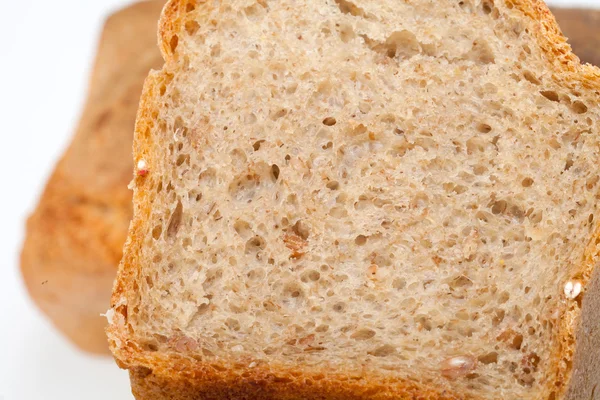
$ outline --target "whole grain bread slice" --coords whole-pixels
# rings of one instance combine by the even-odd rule
[[[544,3],[536,1],[430,1],[266,0],[189,1],[171,0],[163,11],[159,40],[166,66],[147,78],[135,131],[134,215],[113,295],[108,336],[119,366],[129,369],[137,399],[586,399],[598,396],[600,284],[597,265],[600,142],[598,135],[600,72],[574,57]]]
[[[56,327],[81,349],[95,353],[108,353],[105,331],[106,320],[100,316],[106,311],[132,212],[131,193],[126,187],[131,180],[132,161],[130,156],[136,112],[144,80],[150,69],[160,67],[163,61],[156,46],[156,32],[159,16],[165,2],[161,0],[135,4],[117,12],[107,19],[99,44],[99,48],[89,86],[88,98],[74,138],[52,174],[36,208],[27,223],[26,237],[21,256],[21,271],[29,293],[37,305],[52,321]]]

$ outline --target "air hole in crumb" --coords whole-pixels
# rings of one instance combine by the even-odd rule
[[[523,75],[525,79],[531,83],[536,85],[540,85],[541,83],[541,82],[532,72],[528,71],[524,71]]]
[[[298,236],[304,240],[307,240],[310,234],[310,232],[307,226],[300,220],[296,222],[296,224],[292,227],[292,231]]]
[[[368,352],[368,354],[377,357],[386,357],[392,355],[396,353],[396,349],[394,346],[386,344]]]
[[[550,101],[559,102],[559,96],[557,92],[555,91],[542,91],[539,93]]]
[[[280,175],[280,168],[275,164],[274,163],[271,167],[271,174],[275,181],[277,181]]]
[[[588,111],[588,107],[582,102],[578,100],[574,102],[571,107],[574,112],[578,114],[583,114],[587,112]]]
[[[506,211],[508,204],[505,200],[501,200],[495,202],[492,207],[492,213],[496,215],[503,213],[505,211]]]
[[[287,114],[287,110],[285,109],[280,109],[276,111],[274,111],[271,115],[271,119],[275,121],[283,117]]]
[[[495,62],[495,56],[491,46],[484,40],[479,39],[474,41],[473,46],[471,50],[469,55],[472,60],[484,64],[489,64]]]
[[[241,328],[241,326],[238,320],[230,318],[228,318],[225,323],[226,326],[231,330],[235,331],[239,331]]]
[[[391,58],[399,57],[401,59],[408,59],[418,54],[421,50],[421,46],[414,33],[407,30],[393,32],[386,40],[385,43],[373,46],[374,50],[384,54]]]
[[[181,223],[182,219],[183,211],[183,207],[181,201],[178,201],[177,205],[170,218],[167,230],[167,237],[172,237],[176,235]]]
[[[335,181],[331,181],[326,184],[326,187],[331,190],[335,190],[339,189],[339,182]]]
[[[176,50],[178,45],[179,39],[177,35],[175,35],[171,37],[170,42],[170,48],[173,54]]]
[[[194,11],[196,7],[195,0],[191,1],[186,4],[186,12],[188,13]]]
[[[373,338],[376,334],[375,330],[369,329],[361,329],[354,332],[351,336],[351,338],[357,340],[367,340]]]
[[[304,292],[302,288],[299,284],[295,283],[290,283],[284,286],[283,293],[284,296],[294,298],[294,299],[299,298],[304,296]]]
[[[260,236],[257,235],[247,241],[245,249],[246,254],[250,254],[260,252],[258,251],[263,250],[266,246],[266,241]]]
[[[255,151],[256,151],[260,150],[262,143],[266,142],[264,141],[266,140],[258,140],[260,141],[256,141],[253,145],[254,152]]]
[[[239,220],[235,222],[233,226],[235,231],[243,238],[247,238],[251,236],[253,232],[248,222],[241,220]]]
[[[522,183],[521,183],[523,187],[531,187],[533,185],[534,181],[533,179],[528,177],[528,178],[523,179]]]
[[[532,224],[533,223],[536,224],[541,222],[543,218],[543,210],[534,210],[528,217],[528,218]]]
[[[471,286],[473,285],[473,281],[469,278],[466,276],[462,274],[458,276],[449,281],[448,285],[451,290],[458,290],[462,288],[466,288]]]
[[[493,9],[493,2],[491,5],[489,1],[484,1],[482,5],[482,9],[484,13],[486,15],[491,13]]]
[[[478,357],[478,361],[482,363],[487,365],[488,364],[497,363],[498,359],[498,353],[496,352],[492,352]]]
[[[318,281],[320,279],[321,275],[318,271],[314,270],[310,270],[304,272],[301,277],[301,281],[305,283],[307,283],[311,281],[314,282]]]
[[[356,37],[356,35],[351,25],[347,23],[343,24],[339,27],[339,29],[340,39],[345,43],[347,43]]]
[[[152,232],[152,237],[156,240],[158,240],[160,237],[162,233],[162,226],[158,225],[156,226],[155,226]]]
[[[193,20],[189,21],[187,21],[185,25],[185,29],[188,34],[188,35],[192,36],[198,31],[200,27],[199,23]]]
[[[346,310],[346,304],[342,302],[339,302],[333,305],[333,310],[340,313]]]
[[[523,335],[519,334],[516,334],[513,339],[511,343],[511,347],[516,350],[520,350],[522,346],[523,340]]]
[[[323,120],[323,124],[327,126],[332,126],[336,124],[336,119],[332,117],[327,117]]]
[[[367,237],[363,235],[358,235],[355,239],[355,244],[361,246],[367,243]]]
[[[263,279],[266,275],[264,269],[260,268],[250,270],[247,274],[248,279],[252,281],[259,281]]]
[[[406,280],[403,278],[395,278],[393,282],[392,283],[392,287],[395,289],[400,290],[405,288],[406,286]]]
[[[574,163],[573,159],[569,157],[566,162],[565,165],[564,170],[567,171],[574,165]]]
[[[154,352],[158,351],[158,346],[155,344],[149,343],[151,344],[146,344],[146,346],[145,346],[149,351]],[[147,375],[152,373],[152,370],[149,369],[144,367],[142,367],[137,370],[142,370],[143,368],[144,374],[145,375]],[[147,372],[148,371],[150,372]]]
[[[495,313],[493,319],[492,317],[492,322],[493,326],[498,326],[504,319],[505,315],[505,311],[501,309],[497,309]]]
[[[149,288],[153,288],[154,286],[154,284],[152,278],[150,276],[146,276],[145,278],[147,285]]]
[[[479,125],[478,123],[477,130],[481,133],[487,133],[491,132],[492,128],[490,125],[484,123],[480,123]]]
[[[189,155],[184,154],[180,154],[176,162],[177,167],[178,166],[180,166],[184,163],[189,161]]]
[[[202,303],[198,308],[196,312],[196,316],[197,314],[198,316],[206,314],[209,310],[209,304],[205,303]]]

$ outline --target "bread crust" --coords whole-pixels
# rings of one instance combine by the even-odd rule
[[[136,4],[114,14],[106,21],[89,86],[88,98],[74,138],[51,176],[36,208],[27,223],[27,232],[21,256],[21,270],[29,293],[38,306],[68,338],[81,349],[95,353],[108,353],[104,331],[106,320],[99,315],[106,311],[117,266],[122,256],[122,249],[131,215],[131,193],[126,187],[131,179],[132,163],[130,153],[133,126],[143,80],[152,67],[160,67],[162,60],[155,46],[155,30],[160,11],[165,3],[161,0]]]
[[[119,322],[109,325],[108,332],[110,346],[120,366],[130,370],[133,392],[138,400],[163,399],[356,399],[457,399],[466,397],[459,394],[446,392],[409,381],[387,381],[374,375],[361,374],[354,382],[347,374],[329,375],[316,381],[309,375],[315,371],[292,370],[271,365],[268,369],[233,366],[224,364],[213,365],[171,354],[162,354],[139,348],[127,330],[127,308],[121,304],[134,293],[134,283],[140,271],[136,267],[141,248],[145,221],[150,212],[149,198],[143,187],[150,184],[150,180],[137,178],[138,189],[134,196],[134,218],[112,298],[112,304],[118,313]],[[562,85],[573,88],[600,89],[600,69],[587,65],[581,65],[563,36],[554,17],[542,0],[504,0],[506,4],[530,18],[531,22],[528,27],[544,51],[556,78]],[[191,3],[195,7],[213,7],[211,2],[176,0],[170,0],[164,9],[159,27],[160,46],[165,62],[162,72],[151,74],[146,82],[134,140],[134,158],[152,160],[156,153],[152,139],[146,132],[152,126],[157,104],[153,100],[160,82],[167,77],[170,66],[177,56],[174,51],[172,39],[180,31],[186,6]],[[579,302],[565,302],[560,312],[561,325],[555,334],[557,347],[552,357],[554,367],[548,385],[539,391],[539,399],[562,399],[567,391],[588,396],[592,394],[597,380],[580,379],[587,382],[581,384],[574,378],[577,388],[569,388],[573,371],[572,362],[583,352],[587,351],[600,358],[600,344],[594,348],[580,346],[575,335],[581,320],[581,308]],[[596,238],[600,238],[600,230],[591,239],[582,264],[574,269],[573,279],[580,281],[586,289],[597,291],[597,286],[587,287],[596,265],[592,262],[597,253]],[[583,291],[582,298],[598,298],[596,293]],[[584,300],[584,304],[596,303]],[[566,397],[570,399],[587,397]]]

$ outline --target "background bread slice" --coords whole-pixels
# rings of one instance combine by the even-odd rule
[[[135,116],[144,79],[150,69],[160,67],[162,60],[156,46],[156,26],[164,1],[152,1],[136,4],[118,12],[108,18],[100,40],[97,58],[90,81],[88,98],[73,141],[58,164],[47,185],[36,209],[28,220],[26,237],[21,256],[22,273],[30,294],[40,308],[64,334],[83,350],[98,353],[108,353],[104,331],[105,319],[99,316],[106,311],[111,289],[131,216],[131,192],[126,188],[132,177],[131,148]]]
[[[574,355],[599,351],[591,333],[589,347],[574,331],[595,318],[593,273],[597,260],[597,131],[599,71],[578,63],[542,2],[429,2],[311,1],[298,8],[291,2],[231,2],[170,1],[163,14],[161,48],[167,65],[148,78],[136,127],[134,154],[140,165],[134,191],[134,218],[114,293],[109,335],[112,349],[121,365],[132,371],[134,391],[139,398],[561,398],[583,370],[573,369]],[[583,377],[580,392],[593,397],[597,373],[593,368]]]

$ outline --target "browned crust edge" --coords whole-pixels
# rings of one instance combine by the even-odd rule
[[[319,378],[324,374],[273,366],[252,368],[225,364],[211,365],[170,354],[152,353],[141,349],[129,335],[125,325],[110,325],[107,331],[111,348],[120,366],[130,370],[133,392],[138,400],[163,400],[214,399],[324,399],[412,399],[435,400],[465,398],[456,394],[442,392],[414,382],[399,380],[383,380],[363,374],[352,380],[346,375],[327,374],[325,379]],[[509,7],[518,10],[531,19],[529,28],[545,53],[556,80],[566,87],[600,90],[600,69],[589,65],[582,65],[577,56],[573,54],[553,15],[542,0],[503,0]],[[163,72],[151,74],[146,82],[136,126],[134,149],[136,160],[143,157],[151,162],[153,144],[149,131],[157,114],[152,101],[159,82],[168,78],[166,71],[176,57],[173,39],[179,33],[187,7],[197,7],[203,0],[169,0],[163,11],[159,27],[159,46],[165,60]],[[555,367],[547,384],[541,391],[542,398],[561,399],[567,391],[573,372],[572,366],[577,344],[575,336],[581,317],[580,302],[563,303],[560,319],[561,323],[556,334],[558,344],[551,358]],[[134,294],[133,284],[140,271],[135,268],[141,247],[144,222],[150,212],[150,205],[143,189],[149,182],[137,179],[138,189],[134,197],[134,218],[113,293],[112,306],[126,318],[127,310],[119,305],[124,297]],[[586,287],[596,267],[593,261],[597,253],[596,239],[600,237],[600,225],[591,240],[581,265],[573,271],[572,278],[581,282]],[[202,7],[211,7],[205,3]]]

